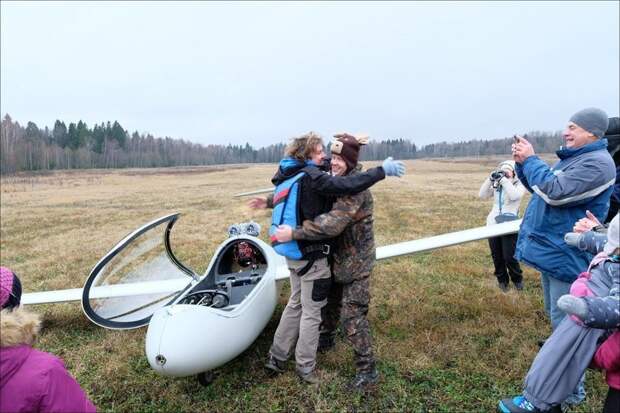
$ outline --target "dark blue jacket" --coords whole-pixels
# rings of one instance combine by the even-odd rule
[[[619,154],[615,154],[614,161],[616,164],[616,179],[613,191],[611,196],[610,203],[610,208],[605,222],[609,222],[613,219],[620,209],[620,165],[617,159]]]
[[[543,273],[565,282],[573,282],[579,273],[586,270],[591,257],[588,253],[569,246],[564,242],[564,233],[571,232],[575,222],[584,217],[586,210],[591,211],[601,222],[606,216],[615,179],[615,168],[613,160],[607,151],[607,139],[601,139],[576,149],[562,148],[556,152],[560,160],[551,168],[537,156],[532,156],[516,166],[518,177],[532,196],[525,213],[520,229],[515,256],[517,260],[522,261]]]

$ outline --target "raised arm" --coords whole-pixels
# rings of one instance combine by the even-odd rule
[[[516,163],[515,168],[515,172],[516,172],[520,182],[521,182],[524,187],[528,192],[533,193],[533,191],[531,187],[530,187],[526,177],[523,171],[523,165],[519,163]]]
[[[377,182],[385,178],[385,173],[382,167],[372,168],[364,172],[347,176],[333,176],[320,170],[315,167],[305,169],[308,174],[311,187],[317,192],[323,195],[332,196],[352,195],[360,192],[368,188]]]
[[[320,194],[328,196],[338,196],[355,194],[367,189],[375,183],[385,178],[385,176],[395,176],[400,177],[405,174],[405,167],[403,162],[393,160],[390,156],[383,161],[382,166],[370,169],[365,172],[346,176],[333,176],[322,171],[315,167],[311,167],[303,169],[309,174],[312,188]]]
[[[493,189],[491,185],[492,183],[489,177],[487,177],[484,181],[479,191],[479,198],[484,199],[490,198],[493,194]]]
[[[598,195],[614,184],[615,176],[607,163],[596,158],[586,159],[575,167],[571,167],[561,171],[554,171],[544,162],[536,156],[530,156],[523,162],[523,172],[531,189],[542,198],[544,202],[551,206],[558,207],[569,207],[587,203],[594,197]]]

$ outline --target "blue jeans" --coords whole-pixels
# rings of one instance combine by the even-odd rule
[[[548,315],[551,321],[552,328],[554,331],[566,315],[562,310],[558,308],[557,303],[558,299],[563,295],[568,294],[572,283],[561,281],[551,276],[541,272],[541,281],[543,290],[544,306],[545,311]]]
[[[559,280],[547,274],[541,273],[541,281],[543,289],[544,307],[551,321],[552,328],[554,331],[566,315],[562,310],[558,308],[557,303],[558,299],[563,295],[568,294],[572,283]],[[577,386],[571,395],[567,398],[565,402],[574,405],[584,402],[586,395],[584,384],[585,378],[585,371]]]

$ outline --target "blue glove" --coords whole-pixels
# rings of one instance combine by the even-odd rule
[[[387,157],[383,162],[382,167],[387,177],[388,176],[395,176],[400,177],[405,174],[405,167],[402,161],[394,161],[392,157]]]

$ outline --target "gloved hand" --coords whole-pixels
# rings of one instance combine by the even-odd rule
[[[388,176],[395,176],[400,177],[404,175],[406,169],[402,161],[394,161],[392,157],[387,157],[383,162],[382,167],[387,177]]]
[[[570,315],[574,315],[583,321],[585,320],[588,314],[588,308],[586,302],[582,298],[576,297],[568,294],[560,297],[557,302],[557,305],[561,310]]]

